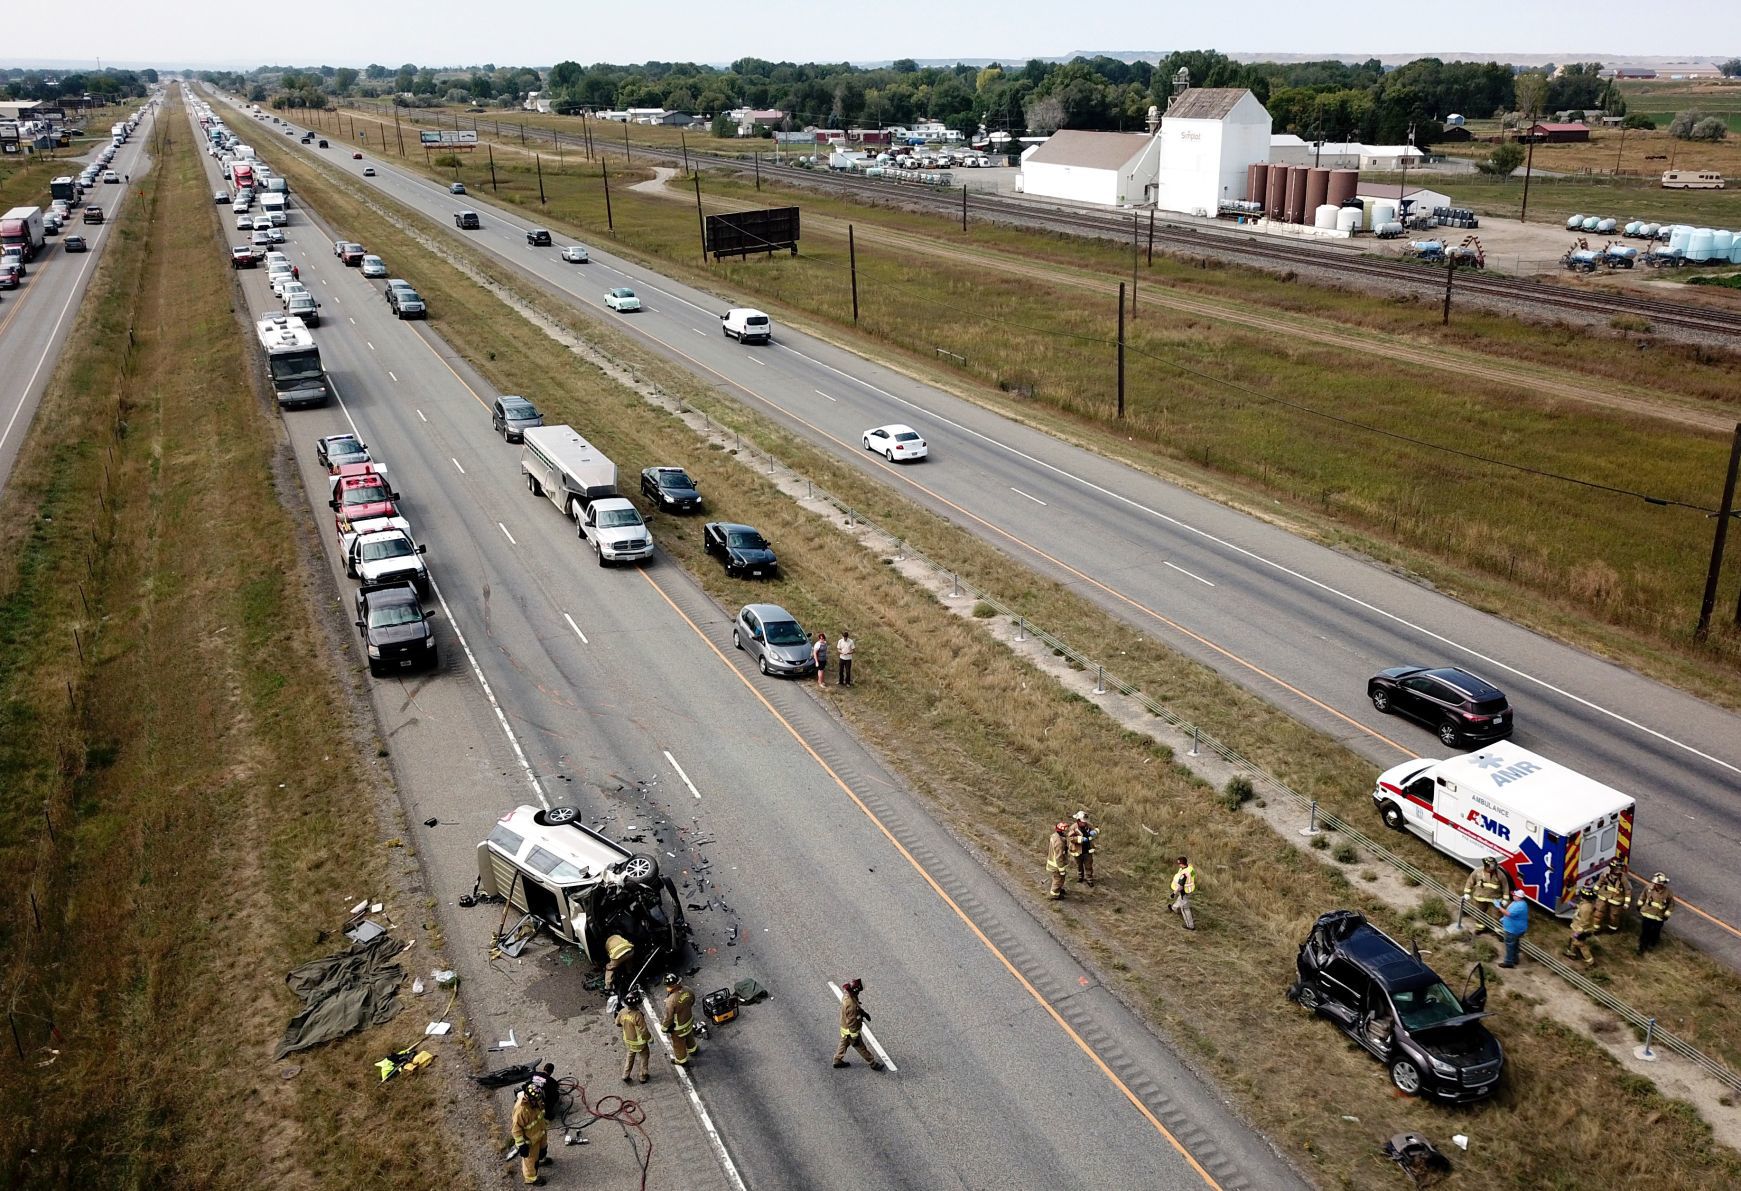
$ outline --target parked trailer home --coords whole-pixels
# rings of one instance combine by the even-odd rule
[[[1478,751],[1441,761],[1418,757],[1381,773],[1372,796],[1387,827],[1411,832],[1469,867],[1494,858],[1526,897],[1554,914],[1570,913],[1578,887],[1593,878],[1613,860],[1628,860],[1636,800],[1607,786],[1509,742],[1497,742]]]
[[[580,522],[586,508],[593,500],[617,495],[615,464],[569,425],[529,427],[523,431],[521,469],[532,494],[545,496],[569,518]]]
[[[1663,172],[1661,184],[1663,188],[1698,189],[1725,189],[1725,180],[1720,173],[1711,171],[1671,170]]]

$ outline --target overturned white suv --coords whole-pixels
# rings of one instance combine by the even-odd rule
[[[663,955],[667,963],[646,968],[663,974],[681,953],[688,929],[676,888],[668,877],[662,877],[654,855],[635,853],[580,822],[580,812],[572,806],[556,806],[546,810],[524,804],[501,818],[478,850],[480,893],[503,898],[512,906],[534,916],[542,927],[562,941],[576,944],[593,963],[605,962],[605,940],[619,934],[635,944],[644,964],[651,965]]]

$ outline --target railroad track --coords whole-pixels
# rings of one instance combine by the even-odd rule
[[[1443,293],[1444,279],[1439,269],[1330,246],[1267,241],[1240,232],[1170,223],[1156,218],[1154,243],[1176,251],[1239,257],[1267,265],[1333,269],[1337,272],[1380,280],[1405,291],[1434,299]],[[1455,284],[1460,295],[1474,294],[1518,304],[1609,317],[1630,316],[1712,335],[1741,335],[1741,313],[1673,300],[1577,290],[1533,279],[1459,270]],[[1132,225],[1128,218],[1116,214],[1045,207],[1029,200],[982,194],[971,198],[969,217],[1099,238],[1128,239]],[[961,211],[960,192],[887,183],[849,174],[777,165],[767,168],[788,179],[841,193],[900,201],[952,216]],[[622,146],[557,130],[474,120],[474,128],[490,122],[496,137],[515,135],[584,150],[626,152]],[[747,167],[742,158],[637,145],[632,154],[663,163],[743,172]]]

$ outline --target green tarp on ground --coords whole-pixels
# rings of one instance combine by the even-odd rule
[[[291,1020],[276,1049],[275,1059],[332,1040],[367,1026],[382,1024],[398,1014],[397,990],[406,975],[400,964],[388,962],[406,945],[385,935],[296,967],[286,978],[290,988],[304,1003],[306,1008]]]

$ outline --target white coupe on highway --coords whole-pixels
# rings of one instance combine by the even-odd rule
[[[927,444],[919,433],[906,424],[892,424],[867,430],[862,436],[861,441],[864,449],[884,456],[888,462],[920,460],[928,456]]]
[[[627,312],[640,311],[642,307],[640,300],[632,289],[626,288],[616,288],[607,292],[604,300],[607,307],[616,312]]]

